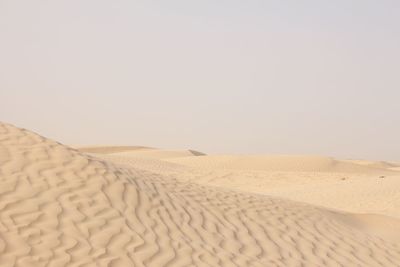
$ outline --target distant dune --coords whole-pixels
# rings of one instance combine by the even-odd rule
[[[391,165],[382,163],[378,164],[369,162],[365,163],[358,161],[342,161],[327,157],[315,156],[287,156],[283,155],[263,156],[243,156],[217,155],[219,156],[195,157],[190,157],[174,159],[170,159],[169,161],[189,166],[202,168],[221,169],[244,170],[278,171],[311,172],[353,172],[390,171],[389,167],[394,167]]]
[[[107,154],[125,152],[129,151],[144,150],[153,149],[153,148],[141,146],[83,146],[75,148],[79,150],[79,151],[89,153]]]
[[[76,150],[8,124],[0,124],[0,266],[236,266],[400,266],[400,221],[395,218],[374,214],[354,214],[323,207],[314,199],[316,205],[284,199],[284,192],[271,192],[274,196],[267,194],[255,194],[253,189],[236,187],[240,174],[243,184],[248,183],[247,178],[269,181],[277,190],[293,183],[297,186],[314,181],[332,191],[333,201],[345,203],[348,199],[335,196],[337,186],[352,180],[366,179],[369,187],[385,187],[389,179],[394,185],[398,173],[385,167],[320,157],[266,157],[209,156],[195,157],[191,151],[157,151],[144,155],[145,150],[113,148]],[[384,211],[386,204],[398,201],[394,194],[386,194],[386,200],[379,203]],[[265,193],[269,187],[263,187]]]
[[[125,152],[113,153],[112,154],[113,156],[134,157],[149,158],[160,159],[190,157],[192,156],[205,155],[201,153],[191,150],[172,150],[152,149],[142,149],[138,150],[134,150]]]
[[[136,157],[149,158],[161,159],[168,158],[173,158],[195,156],[202,156],[207,154],[198,151],[192,150],[167,150],[141,146],[82,146],[75,148],[81,152],[95,154],[110,154],[114,156]]]

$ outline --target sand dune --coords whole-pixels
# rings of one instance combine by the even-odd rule
[[[196,157],[188,157],[168,160],[168,161],[181,164],[188,166],[201,168],[216,169],[245,170],[276,171],[314,172],[366,172],[377,171],[375,172],[390,171],[389,168],[394,166],[390,165],[367,163],[362,163],[350,161],[338,160],[329,157],[313,156],[290,156],[282,155],[262,156],[264,155],[246,156],[216,155],[218,156]]]
[[[123,152],[116,153],[112,153],[113,156],[128,157],[152,158],[157,159],[175,158],[188,157],[201,155],[205,155],[200,152],[198,152],[190,150],[173,150],[153,149],[149,150],[145,149],[147,150],[138,150]]]
[[[177,178],[193,169],[180,163],[163,161],[158,159],[143,159],[149,166],[136,169],[141,160],[123,164],[85,154],[25,130],[19,129],[7,124],[0,124],[0,266],[231,266],[400,266],[400,241],[396,233],[400,232],[400,224],[398,220],[377,215],[363,216],[331,210],[277,197],[235,191],[226,188],[203,185]],[[163,162],[172,169],[162,172],[163,165],[157,170],[152,171],[149,165]],[[330,165],[323,160],[322,166]]]
[[[158,149],[149,147],[139,146],[79,146],[75,148],[81,152],[92,154],[111,155],[125,157],[153,158],[157,159],[172,158],[186,157],[195,156],[202,156],[206,154],[195,150],[172,150]]]
[[[82,152],[89,153],[108,154],[124,152],[142,150],[152,150],[153,148],[141,146],[79,146],[75,148]]]
[[[332,171],[319,167],[317,162],[310,161],[311,171],[306,171],[299,163],[297,169],[292,166],[290,172],[288,167],[284,165],[281,169],[275,168],[271,171],[269,165],[263,166],[264,170],[253,170],[249,168],[228,168],[212,167],[206,164],[196,164],[198,159],[194,157],[183,158],[147,159],[136,157],[119,157],[111,155],[101,156],[107,160],[123,165],[129,168],[143,169],[176,179],[181,181],[205,185],[210,185],[240,191],[276,196],[320,206],[356,213],[373,213],[400,218],[400,191],[396,189],[400,187],[400,171],[395,171],[390,165],[386,168],[366,167],[348,168],[348,172],[330,167]],[[201,161],[209,162],[208,157],[214,157],[218,163],[218,156],[205,156]],[[302,158],[305,156],[297,156],[293,158]],[[277,156],[278,160],[283,156]],[[241,162],[235,163],[240,166]],[[324,157],[314,157],[319,159]]]
[[[178,164],[181,168],[186,167],[191,168],[183,175],[178,171],[174,176],[188,181],[249,192],[276,196],[307,203],[350,212],[375,213],[400,218],[400,191],[396,189],[400,187],[400,171],[395,169],[396,164],[382,162],[339,160],[327,157],[309,156],[207,156],[203,157],[193,157],[164,159],[168,162]]]

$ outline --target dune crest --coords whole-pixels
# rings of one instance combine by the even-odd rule
[[[76,149],[82,152],[87,153],[89,153],[108,154],[126,152],[130,151],[145,150],[152,150],[153,148],[142,146],[80,146],[76,147]]]
[[[119,165],[82,153],[28,131],[6,124],[0,124],[0,266],[226,266],[400,266],[400,243],[385,239],[383,235],[369,230],[372,226],[362,228],[362,220],[348,222],[342,218],[344,214],[280,198],[240,192],[182,181],[147,170]],[[346,214],[350,219],[354,215]]]
[[[273,171],[316,172],[360,172],[373,171],[377,172],[382,171],[390,171],[389,167],[394,167],[391,165],[367,163],[363,163],[362,161],[352,161],[338,160],[330,157],[314,156],[270,155],[259,155],[234,156],[228,155],[218,155],[216,156],[197,157],[175,158],[169,159],[168,161],[194,167],[210,169],[246,170],[261,171]]]

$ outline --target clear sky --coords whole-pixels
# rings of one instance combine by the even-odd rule
[[[73,144],[119,144],[144,145],[167,148],[191,148],[210,153],[243,153],[318,154],[349,158],[400,160],[400,0],[304,0],[248,1],[226,0],[177,1],[89,0],[0,0],[0,120],[33,130],[64,143]]]

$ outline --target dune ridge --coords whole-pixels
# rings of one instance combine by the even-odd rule
[[[88,153],[109,154],[124,152],[142,150],[150,150],[154,149],[154,148],[142,146],[102,146],[98,145],[100,146],[79,146],[75,148],[81,152]]]
[[[251,170],[270,171],[278,171],[313,172],[369,172],[373,171],[378,172],[389,172],[391,171],[389,167],[395,167],[395,165],[372,163],[361,161],[338,160],[330,157],[314,156],[270,155],[247,155],[243,156],[221,155],[212,155],[204,157],[196,157],[174,158],[168,159],[168,161],[193,167],[209,169]]]
[[[147,150],[137,150],[124,152],[112,153],[107,155],[126,157],[130,157],[149,158],[157,159],[178,158],[195,156],[204,155],[199,152],[192,152],[192,150],[175,150],[153,149],[149,150],[145,149]]]
[[[337,212],[280,198],[239,192],[221,188],[180,181],[170,176],[148,170],[115,164],[110,161],[85,154],[33,133],[7,124],[0,124],[0,266],[227,266],[400,266],[400,242],[393,242],[358,218],[356,223],[343,220],[343,215],[352,218],[352,214]]]

